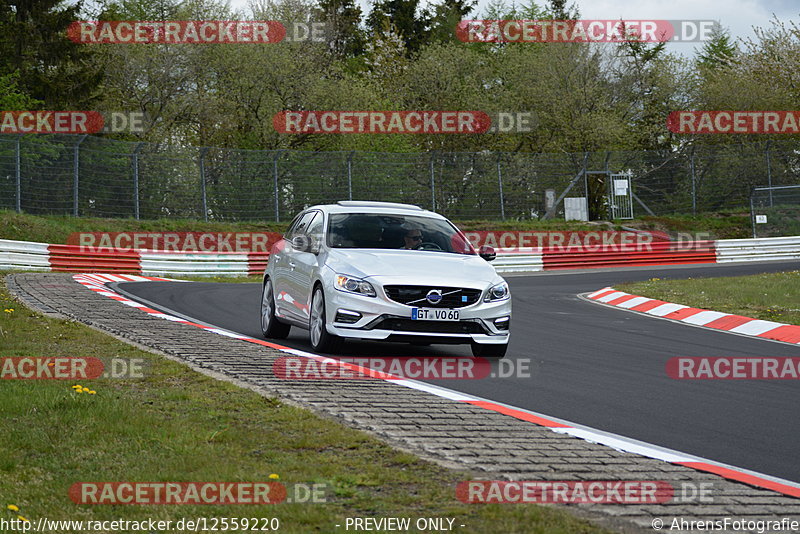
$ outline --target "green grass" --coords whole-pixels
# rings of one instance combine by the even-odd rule
[[[781,272],[734,277],[694,278],[682,280],[669,280],[653,279],[641,282],[618,284],[614,288],[630,293],[685,305],[760,319],[792,324],[800,325],[800,271]]]
[[[192,220],[174,219],[143,220],[112,218],[80,218],[50,215],[41,216],[17,213],[7,210],[0,210],[0,239],[8,239],[49,243],[66,243],[70,234],[80,232],[196,232],[200,231],[215,232],[284,232],[287,223],[261,222],[234,223],[228,222],[208,222]]]
[[[66,216],[37,216],[0,209],[0,239],[8,239],[49,243],[65,243],[70,234],[77,232],[191,232],[283,232],[288,222],[278,223],[268,221],[254,222],[210,222],[172,219],[146,220],[102,218],[78,218]],[[599,229],[619,229],[623,226],[646,230],[656,230],[672,232],[711,232],[717,239],[751,237],[750,214],[727,214],[721,213],[694,216],[644,217],[630,221],[615,221],[611,224],[602,224]],[[540,221],[536,220],[455,220],[456,224],[464,231],[494,230],[499,231],[565,231],[598,230],[598,225],[580,222],[568,222],[561,220]]]
[[[645,216],[633,221],[616,221],[628,226],[643,230],[658,230],[670,232],[692,233],[706,232],[711,234],[710,239],[727,239],[748,238],[752,237],[752,227],[749,213],[724,213],[713,213],[699,214],[695,216],[689,215],[657,216]]]
[[[182,365],[138,349],[78,323],[45,318],[13,300],[4,285],[0,284],[0,356],[56,356],[141,358],[150,362],[146,379],[84,381],[97,395],[73,393],[72,382],[48,380],[29,381],[3,380],[0,389],[0,513],[13,520],[17,514],[4,509],[8,503],[19,506],[21,514],[34,522],[39,518],[83,520],[140,519],[176,520],[185,517],[279,517],[282,532],[334,532],[347,516],[454,516],[461,532],[599,533],[605,531],[569,515],[564,509],[531,505],[467,505],[455,500],[454,484],[471,476],[446,470],[394,449],[365,434],[306,411],[202,375]],[[77,505],[68,498],[68,487],[78,481],[264,481],[275,472],[283,483],[318,483],[327,485],[328,502],[321,504],[284,503],[267,506],[174,506]]]

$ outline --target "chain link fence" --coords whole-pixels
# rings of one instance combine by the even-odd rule
[[[751,216],[754,238],[790,236],[800,236],[800,185],[787,186],[763,187],[754,189],[751,196]]]
[[[121,141],[92,136],[50,135],[0,135],[0,207],[35,214],[66,214],[97,217],[182,218],[228,221],[262,220],[285,221],[306,206],[346,199],[395,201],[421,205],[455,219],[525,219],[563,216],[563,196],[578,197],[606,192],[594,192],[585,178],[587,170],[631,174],[635,214],[661,215],[749,209],[753,187],[800,184],[800,141],[791,141],[692,146],[670,151],[622,151],[547,154],[478,152],[470,153],[419,152],[411,153],[274,151],[187,147]],[[559,203],[547,213],[545,191],[552,190]]]

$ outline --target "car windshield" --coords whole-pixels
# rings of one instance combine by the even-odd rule
[[[330,248],[354,248],[391,249],[421,251],[432,251],[476,255],[475,251],[463,234],[449,222],[441,219],[419,216],[366,213],[337,213],[330,216],[327,241]]]

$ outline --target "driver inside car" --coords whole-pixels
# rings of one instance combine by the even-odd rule
[[[403,246],[400,248],[412,250],[420,249],[422,242],[422,233],[420,229],[416,228],[413,228],[406,231],[403,238],[404,242]]]

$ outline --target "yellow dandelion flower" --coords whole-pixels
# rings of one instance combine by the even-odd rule
[[[90,390],[89,389],[88,394],[93,395],[97,394],[95,390]]]
[[[269,479],[271,479],[275,480],[279,479],[279,475],[274,473],[269,475]]]
[[[20,515],[17,515],[17,518],[22,521],[28,522],[30,521],[26,518]]]
[[[10,505],[7,505],[7,509],[15,512],[19,511],[19,509],[16,505],[12,504],[8,504]]]
[[[78,384],[72,386],[73,389],[79,389],[83,387],[82,385]]]
[[[77,389],[77,387],[74,391],[79,394],[83,393],[83,390],[81,389]]]
[[[82,392],[87,392],[91,390],[87,387],[82,387]]]

